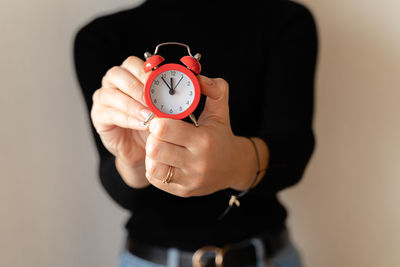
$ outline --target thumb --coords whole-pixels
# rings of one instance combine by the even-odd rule
[[[213,79],[199,74],[198,78],[200,85],[202,93],[207,97],[203,112],[200,117],[201,118],[213,117],[219,119],[225,123],[229,123],[229,108],[228,104],[229,96],[229,85],[224,79],[220,78],[215,78]]]

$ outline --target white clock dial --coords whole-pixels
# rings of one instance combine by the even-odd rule
[[[159,74],[153,81],[151,85],[150,92],[151,100],[157,108],[159,110],[164,113],[169,114],[178,114],[183,112],[190,107],[194,99],[195,90],[193,84],[191,80],[187,75],[180,71],[176,70],[168,70]]]

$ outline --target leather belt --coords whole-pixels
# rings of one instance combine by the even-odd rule
[[[200,248],[196,252],[191,252],[179,250],[179,258],[180,266],[187,267],[187,266],[202,267],[242,267],[256,264],[257,258],[256,248],[253,241],[256,239],[250,239],[237,243],[229,244],[221,248],[214,246],[208,246]],[[128,238],[126,245],[126,249],[132,254],[138,257],[151,262],[163,265],[167,265],[168,251],[169,248],[155,246],[142,243]],[[257,240],[262,241],[265,258],[267,259],[272,257],[288,243],[288,231],[285,229],[277,234],[265,234],[257,236]]]

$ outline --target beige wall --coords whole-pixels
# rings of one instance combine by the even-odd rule
[[[400,74],[400,1],[377,1],[345,0],[327,1],[303,0],[313,12],[318,22],[320,41],[320,54],[317,80],[315,126],[317,141],[317,148],[302,183],[298,186],[283,193],[282,198],[289,204],[291,213],[290,221],[297,243],[302,246],[306,261],[311,266],[358,266],[400,266],[400,208]]]
[[[83,0],[57,1],[42,0],[18,2],[9,0],[0,2],[0,73],[2,89],[0,100],[1,138],[0,169],[0,266],[115,266],[125,213],[106,196],[96,178],[96,155],[89,131],[85,110],[73,72],[71,56],[72,35],[78,27],[94,16],[134,4],[139,1],[120,0],[116,1]],[[400,266],[400,229],[400,217],[398,205],[400,201],[400,141],[400,107],[397,103],[400,98],[400,15],[400,2],[388,0],[380,1],[326,1],[304,0],[313,12],[318,22],[320,37],[320,54],[317,80],[315,128],[317,139],[317,148],[303,180],[299,185],[282,193],[281,197],[290,209],[290,223],[295,241],[300,245],[308,267],[350,266],[354,267],[375,266]]]
[[[122,233],[121,228],[126,214],[110,200],[101,187],[96,176],[96,153],[90,132],[84,104],[78,88],[72,64],[72,37],[78,28],[94,16],[134,4],[139,1],[121,0],[83,0],[53,1],[49,0],[19,1],[0,1],[0,75],[1,79],[0,114],[0,152],[0,267],[101,266],[116,266],[118,250]]]

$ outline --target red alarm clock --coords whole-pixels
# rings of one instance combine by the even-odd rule
[[[145,125],[155,116],[162,118],[182,119],[189,117],[197,128],[198,126],[197,120],[192,113],[199,104],[201,93],[199,82],[196,76],[201,72],[201,66],[199,62],[201,55],[197,53],[193,57],[188,45],[176,42],[168,42],[157,45],[153,55],[148,52],[145,53],[144,72],[152,71],[145,84],[144,93],[146,103],[151,112],[143,123]],[[183,56],[180,61],[184,64],[169,63],[162,64],[165,60],[163,57],[157,54],[160,46],[175,45],[186,47],[188,55]]]

